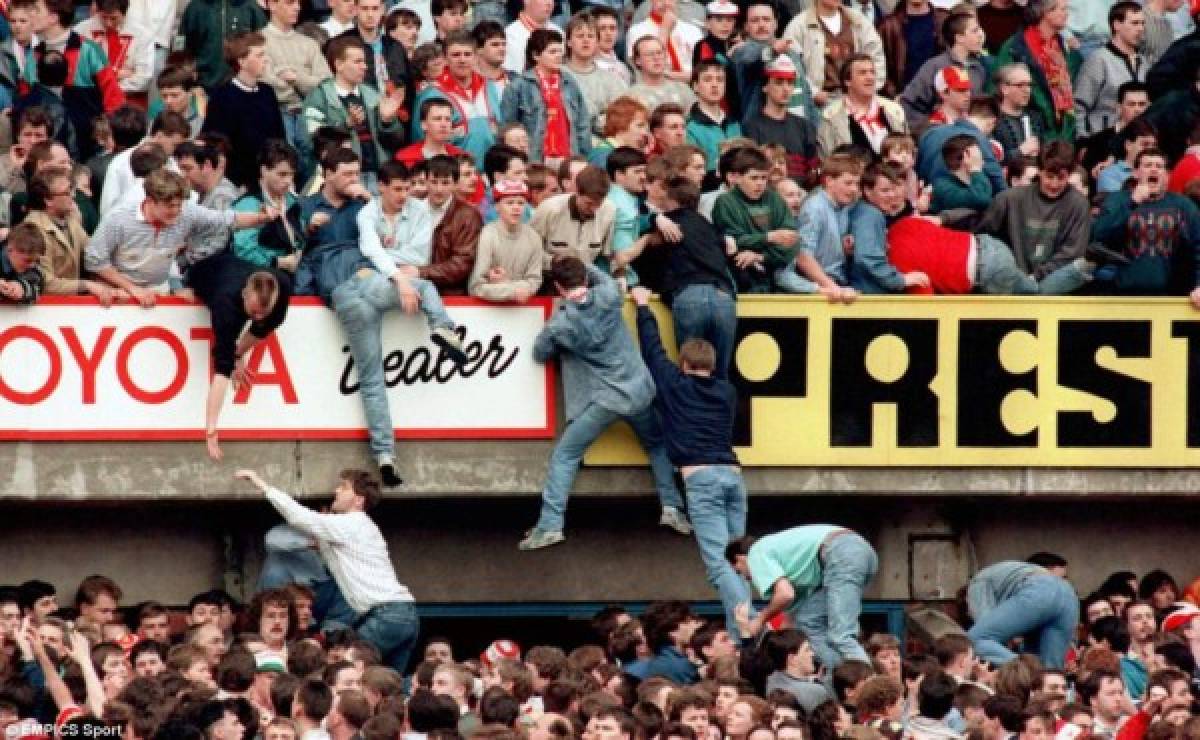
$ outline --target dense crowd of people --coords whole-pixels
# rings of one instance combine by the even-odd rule
[[[593,619],[594,639],[578,645],[520,645],[502,635],[478,634],[478,655],[444,637],[428,636],[419,655],[413,597],[397,581],[366,510],[379,498],[379,484],[354,471],[344,475],[328,514],[313,512],[244,470],[291,525],[317,540],[334,585],[318,580],[280,581],[282,571],[264,572],[260,590],[244,606],[220,589],[197,594],[177,610],[152,601],[122,608],[119,584],[100,574],[83,579],[69,607],[61,607],[53,585],[37,580],[0,588],[0,731],[7,740],[86,737],[158,740],[561,740],[1029,740],[1195,740],[1200,734],[1196,692],[1200,685],[1200,578],[1184,590],[1164,571],[1114,573],[1082,600],[1067,581],[1067,561],[1049,552],[987,566],[971,578],[956,609],[967,631],[947,620],[931,633],[902,642],[889,633],[858,635],[856,593],[833,594],[856,570],[870,580],[869,543],[846,529],[811,525],[734,543],[729,560],[770,599],[758,615],[739,607],[734,625],[695,616],[685,601],[655,601],[635,616],[619,606],[604,607]]]

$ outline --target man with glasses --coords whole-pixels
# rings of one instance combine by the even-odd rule
[[[41,257],[40,266],[45,279],[45,293],[55,295],[71,295],[88,294],[94,296],[103,305],[108,306],[115,300],[122,300],[126,297],[124,291],[95,280],[81,279],[82,255],[88,243],[88,235],[83,227],[81,215],[75,204],[75,191],[69,170],[64,167],[53,167],[42,170],[34,176],[29,186],[29,200],[30,210],[24,222],[35,224],[45,236],[46,250]]]
[[[1032,90],[1032,77],[1029,69],[1025,64],[1017,62],[997,70],[995,75],[999,95],[997,122],[992,136],[1003,146],[1005,163],[1011,163],[1019,156],[1031,158],[1036,157],[1040,149],[1040,139],[1045,126],[1041,114],[1029,106]]]

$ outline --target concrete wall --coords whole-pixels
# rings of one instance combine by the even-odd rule
[[[1146,497],[1130,500],[998,499],[987,497],[816,495],[753,495],[749,528],[758,534],[804,522],[835,521],[860,530],[877,546],[882,567],[867,596],[874,599],[910,600],[910,579],[915,579],[919,594],[932,583],[946,595],[953,594],[976,565],[1049,548],[1071,559],[1072,580],[1083,595],[1114,569],[1163,567],[1183,581],[1199,576],[1194,556],[1200,501]],[[693,541],[658,527],[653,497],[578,496],[571,502],[566,544],[538,553],[519,553],[515,543],[536,516],[537,501],[532,496],[427,498],[394,497],[377,511],[399,574],[422,602],[513,602],[647,600],[661,597],[712,600]],[[264,501],[239,501],[166,504],[133,501],[118,505],[5,503],[0,513],[0,583],[37,577],[52,581],[68,599],[80,578],[96,571],[115,576],[126,590],[126,603],[152,598],[178,604],[200,590],[225,584],[235,593],[251,591],[261,557],[260,538],[278,518]]]
[[[371,467],[364,442],[225,442],[225,460],[215,465],[205,456],[202,442],[94,443],[0,443],[0,502],[15,500],[51,502],[184,500],[237,501],[258,498],[251,487],[234,483],[232,472],[249,466],[288,490],[311,494],[326,493],[344,467]],[[746,471],[747,486],[754,494],[784,496],[827,493],[870,496],[1006,496],[1069,497],[1101,495],[1139,497],[1148,495],[1191,498],[1200,490],[1200,469],[1137,469],[947,468],[753,468]],[[398,463],[406,480],[402,497],[487,497],[538,496],[552,445],[549,441],[404,441],[397,445]],[[646,468],[584,468],[575,488],[577,496],[648,494],[654,489]]]

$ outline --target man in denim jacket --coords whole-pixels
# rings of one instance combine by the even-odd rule
[[[541,549],[564,541],[563,531],[567,498],[586,449],[612,424],[623,419],[631,425],[648,454],[662,508],[661,524],[687,536],[692,531],[682,513],[683,497],[675,484],[658,417],[653,406],[656,387],[622,318],[623,298],[613,278],[574,257],[559,257],[551,264],[550,279],[562,301],[538,337],[533,348],[534,358],[542,363],[559,354],[562,358],[568,423],[551,456],[539,520],[518,546],[523,550]]]

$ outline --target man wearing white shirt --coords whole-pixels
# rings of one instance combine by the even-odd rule
[[[368,425],[370,449],[386,485],[395,486],[403,482],[396,472],[394,453],[395,437],[383,368],[381,328],[384,315],[397,307],[406,314],[424,313],[433,340],[456,365],[466,361],[462,343],[433,283],[418,277],[418,269],[430,263],[434,225],[429,206],[423,201],[409,197],[411,173],[402,162],[388,161],[379,170],[379,196],[362,208],[356,217],[360,250],[376,269],[363,269],[335,289],[332,296],[335,313],[344,330],[359,376],[359,391]]]
[[[130,0],[127,15],[128,21],[144,28],[151,34],[154,58],[154,76],[161,72],[165,64],[166,58],[173,45],[179,14],[179,0]]]
[[[114,207],[137,182],[129,162],[134,150],[131,148],[114,155],[106,174],[99,206],[99,214],[102,218]],[[179,172],[172,158],[176,147],[191,136],[191,127],[185,118],[175,113],[164,111],[154,121],[150,134],[144,143],[155,143],[162,147],[169,158],[166,167],[172,171]]]
[[[329,5],[332,12],[331,16],[319,25],[328,35],[329,39],[333,39],[354,28],[356,11],[356,0],[329,0]]]
[[[702,29],[690,22],[679,18],[676,0],[651,0],[651,12],[647,19],[632,26],[626,38],[626,57],[632,58],[635,45],[638,40],[646,36],[654,36],[662,41],[668,57],[667,78],[690,84],[693,53],[695,46],[704,39],[705,33]]]
[[[387,664],[402,674],[406,671],[409,657],[417,639],[419,623],[412,594],[397,578],[385,541],[377,525],[367,514],[383,498],[380,484],[364,471],[346,470],[342,472],[329,513],[319,513],[297,502],[291,495],[269,486],[253,470],[238,470],[234,477],[254,484],[290,525],[311,537],[347,601],[358,617],[352,626],[359,637],[373,644],[380,652]]]
[[[549,20],[554,10],[554,0],[525,0],[524,9],[516,20],[506,27],[507,48],[504,68],[520,75],[526,71],[526,47],[530,36],[535,29],[553,29],[562,34],[562,29]]]

